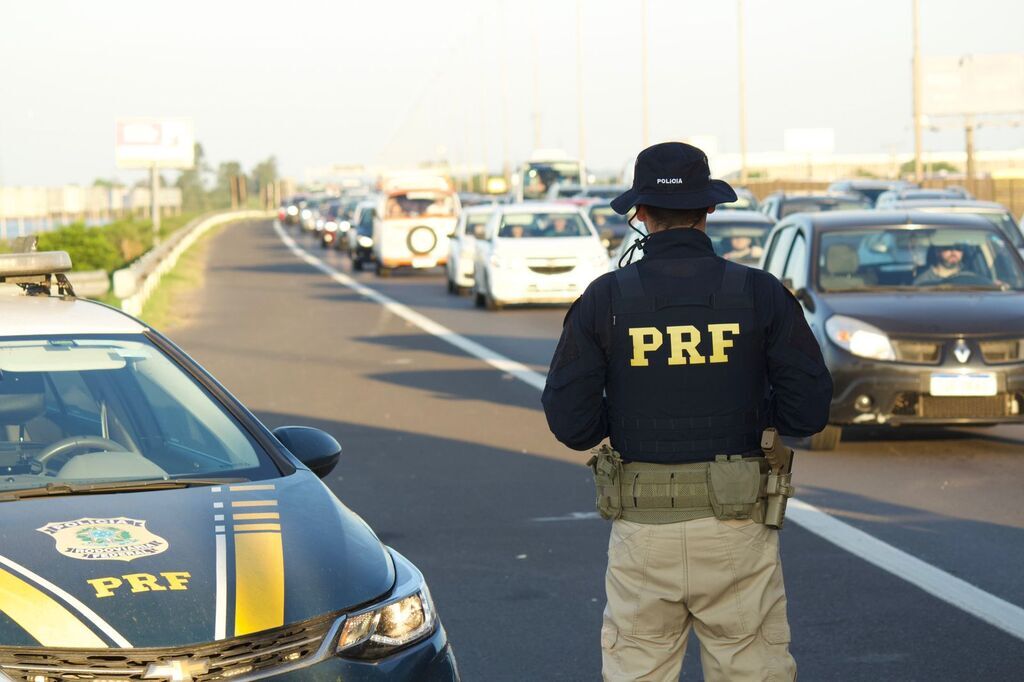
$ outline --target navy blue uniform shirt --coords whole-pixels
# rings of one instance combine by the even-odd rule
[[[784,435],[804,437],[821,431],[827,424],[833,386],[817,342],[804,317],[800,304],[772,274],[751,268],[745,285],[752,294],[758,336],[763,339],[765,377],[757,377],[756,385],[766,386],[765,395],[754,397],[761,427],[774,426]],[[608,400],[605,396],[612,338],[611,300],[619,289],[612,272],[597,278],[567,312],[560,341],[552,361],[542,400],[549,427],[558,440],[576,451],[592,448],[610,435]],[[714,293],[722,281],[726,261],[715,255],[710,239],[701,229],[676,228],[653,234],[646,243],[644,258],[636,264],[646,296]],[[721,382],[712,382],[700,391],[699,401],[713,413],[750,400],[750,394],[736,395],[745,387]],[[723,452],[700,452],[698,447],[679,461],[707,459]],[[683,400],[671,394],[656,396],[663,401]]]

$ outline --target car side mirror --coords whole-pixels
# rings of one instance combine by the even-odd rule
[[[794,296],[808,311],[812,313],[815,311],[816,305],[814,300],[807,288],[803,287],[794,292]]]
[[[326,477],[337,465],[342,450],[341,446],[333,436],[319,429],[301,426],[283,426],[273,430],[273,435],[304,465],[321,478]]]

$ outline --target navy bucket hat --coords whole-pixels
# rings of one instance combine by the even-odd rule
[[[624,215],[633,207],[639,204],[671,209],[699,209],[736,201],[737,195],[731,186],[723,180],[711,179],[707,156],[699,148],[681,142],[668,142],[651,146],[641,152],[636,159],[632,188],[611,201],[611,207],[618,213]]]

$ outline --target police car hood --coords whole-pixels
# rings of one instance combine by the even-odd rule
[[[366,524],[338,501],[314,475],[302,469],[290,476],[247,484],[180,489],[35,498],[0,502],[0,646],[99,647],[167,647],[214,641],[269,629],[369,603],[392,589],[396,574],[389,554]]]
[[[929,336],[977,335],[999,335],[1024,334],[1024,293],[1018,292],[969,292],[875,293],[837,293],[824,295],[825,301],[833,313],[855,318],[873,325],[887,334]]]

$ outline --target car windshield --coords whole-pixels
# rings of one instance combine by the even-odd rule
[[[810,213],[845,210],[858,210],[871,207],[865,201],[858,199],[841,199],[817,197],[806,197],[802,198],[787,198],[782,204],[780,217],[785,217],[797,213]]]
[[[626,217],[615,212],[610,206],[602,205],[598,205],[591,208],[589,212],[589,216],[599,234],[603,235],[607,233],[617,236],[623,236],[629,229]]]
[[[709,220],[706,230],[708,236],[711,240],[716,254],[726,259],[747,265],[758,265],[763,254],[764,243],[771,226],[770,224],[754,224],[742,222],[713,222]]]
[[[1024,237],[1021,233],[1017,223],[1009,213],[1005,213],[989,211],[987,212],[979,212],[974,214],[986,219],[998,228],[1011,243],[1015,248],[1024,248]]]
[[[466,216],[465,234],[477,238],[483,238],[485,235],[485,227],[492,214],[491,212],[483,212],[479,213],[475,212]]]
[[[280,475],[276,466],[231,414],[188,374],[144,337],[102,338],[64,336],[0,339],[0,474],[0,491],[75,482],[93,483],[120,480],[154,480],[192,476],[258,479]]]
[[[523,195],[525,199],[535,200],[544,198],[554,183],[579,185],[581,181],[580,164],[575,162],[567,161],[565,162],[536,162],[528,164],[523,176]]]
[[[899,227],[825,232],[821,234],[818,254],[818,283],[821,291],[900,290],[1024,290],[1024,277],[1018,257],[1000,233],[983,229],[905,226]]]
[[[392,194],[387,200],[385,206],[385,214],[388,219],[394,219],[436,216],[452,216],[455,212],[455,205],[452,193],[429,190],[418,190]]]
[[[720,204],[716,207],[723,209],[744,210],[756,210],[757,206],[757,202],[753,197],[740,194],[738,194],[736,201],[727,203]]]
[[[592,235],[578,214],[566,213],[509,213],[503,215],[498,234],[500,238],[542,238],[565,237],[583,237]]]

